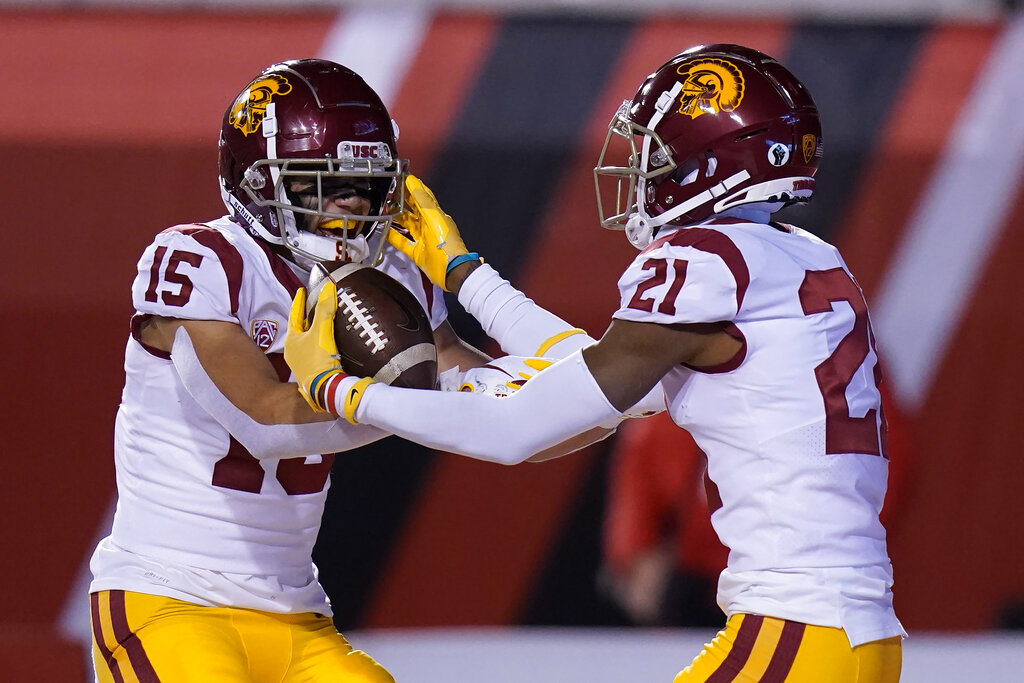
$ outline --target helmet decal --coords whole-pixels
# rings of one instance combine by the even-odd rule
[[[744,93],[744,79],[739,69],[726,59],[700,58],[685,62],[677,68],[677,73],[685,78],[683,85],[678,113],[686,114],[695,119],[704,113],[732,112],[742,101]]]
[[[817,136],[810,134],[805,134],[802,138],[802,149],[804,162],[809,163],[814,155],[817,148]]]
[[[768,159],[771,164],[776,167],[780,167],[784,165],[789,161],[790,155],[789,145],[777,142],[772,145],[768,151]]]
[[[371,164],[386,165],[392,161],[392,154],[388,145],[384,142],[377,142],[367,143],[347,140],[338,142],[337,149],[337,158],[342,161],[352,162],[357,159],[368,159]]]
[[[229,122],[246,136],[259,130],[265,117],[267,105],[271,102],[276,95],[285,95],[292,91],[292,87],[286,77],[276,74],[269,74],[254,81],[240,94],[231,107],[229,117]]]

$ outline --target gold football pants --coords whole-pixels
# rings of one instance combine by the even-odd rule
[[[899,682],[902,660],[901,639],[897,637],[867,643],[851,648],[844,630],[748,614],[736,614],[729,619],[725,629],[717,634],[688,667],[675,677],[674,683],[893,683]]]
[[[352,648],[327,617],[311,613],[281,614],[245,609],[205,607],[166,597],[115,590],[92,593],[91,598],[94,661],[99,683],[209,683],[213,681],[229,683],[394,683],[392,676],[366,653]]]

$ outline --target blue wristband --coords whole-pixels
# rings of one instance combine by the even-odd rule
[[[478,253],[474,252],[470,252],[454,257],[448,264],[446,270],[446,275],[452,271],[456,267],[468,261],[482,261]]]

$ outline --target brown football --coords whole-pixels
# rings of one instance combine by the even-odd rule
[[[343,369],[352,376],[371,377],[376,381],[398,387],[426,389],[435,389],[437,381],[436,349],[429,319],[414,295],[399,282],[382,272],[364,264],[344,263],[327,274],[326,269],[314,268],[308,287],[306,315],[310,318],[321,288],[328,276],[336,283],[338,294],[338,309],[335,320],[335,339]]]

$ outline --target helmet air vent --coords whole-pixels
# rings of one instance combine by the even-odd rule
[[[745,133],[734,138],[737,142],[745,140],[762,134],[767,132],[768,128],[762,128]]]

